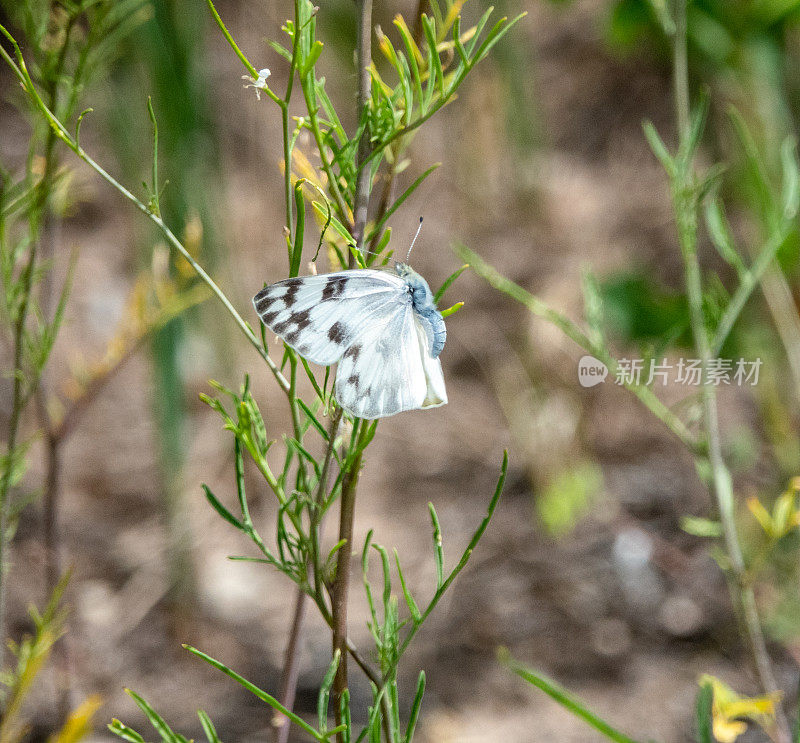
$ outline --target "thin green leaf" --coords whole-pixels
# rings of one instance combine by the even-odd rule
[[[303,186],[305,180],[301,179],[295,184],[294,191],[296,210],[295,237],[293,245],[290,250],[290,258],[289,277],[295,277],[299,275],[304,240],[305,218],[305,197],[303,193]]]
[[[585,722],[607,738],[617,743],[636,743],[633,739],[617,730],[604,720],[592,712],[576,697],[555,681],[541,674],[523,666],[511,658],[507,650],[501,649],[498,654],[500,662],[521,678],[545,693],[572,714]]]
[[[443,309],[440,313],[443,319],[457,312],[464,306],[464,302],[461,301],[444,310]]]
[[[433,539],[434,551],[437,579],[437,589],[443,585],[443,549],[441,528],[435,508],[433,503],[428,503],[429,511],[432,523],[433,531]]]
[[[494,6],[490,6],[483,14],[476,25],[474,34],[467,47],[467,55],[471,58],[473,57],[473,53],[479,43],[481,34],[491,15],[494,10]]]
[[[305,78],[313,69],[323,50],[323,43],[317,39],[313,44],[309,53],[304,62],[302,69],[300,71],[300,75]]]
[[[798,168],[797,153],[797,144],[794,138],[790,136],[785,139],[781,146],[782,176],[783,180],[782,187],[783,217],[788,220],[794,219],[797,215],[800,208],[800,172]]]
[[[132,698],[165,743],[183,743],[186,739],[172,731],[171,729],[163,719],[151,706],[148,702],[130,689],[125,689],[126,693]]]
[[[444,75],[438,51],[434,25],[431,19],[424,13],[421,17],[423,31],[429,48],[431,53],[430,58],[432,62],[432,67],[429,73],[434,80],[440,98],[444,98],[445,94],[444,87]]]
[[[435,293],[434,298],[435,303],[438,303],[447,290],[460,276],[464,271],[470,267],[469,264],[464,264],[447,278]]]
[[[198,710],[198,715],[205,734],[209,743],[222,743],[211,720],[206,712],[202,710]]]
[[[318,741],[326,741],[326,736],[322,735],[304,720],[283,705],[279,701],[244,678],[220,662],[195,648],[189,645],[183,644],[184,648],[234,680],[255,696],[279,712]]]
[[[604,328],[605,324],[603,301],[597,279],[591,271],[587,269],[582,272],[582,284],[584,304],[584,312],[589,330],[589,337],[593,344],[598,347],[606,345]]]
[[[722,258],[735,269],[741,282],[748,275],[748,270],[737,250],[721,202],[718,198],[707,200],[705,207],[705,217],[707,229],[713,244]]]
[[[131,743],[145,743],[145,739],[137,732],[123,723],[119,720],[115,718],[107,726],[110,731],[119,737]]]
[[[324,677],[319,691],[317,712],[318,716],[318,726],[320,731],[323,732],[327,730],[327,724],[328,706],[330,693],[339,664],[341,655],[339,648],[334,652],[332,660]]]
[[[369,244],[381,230],[385,224],[397,210],[406,200],[427,178],[432,173],[442,164],[440,163],[435,163],[424,172],[396,199],[370,232],[365,240],[365,244]]]
[[[304,401],[298,398],[297,402],[305,414],[307,419],[320,435],[326,443],[329,441],[329,435],[327,431]]]
[[[679,150],[677,158],[683,165],[684,167],[688,167],[688,163],[693,159],[698,147],[704,130],[710,103],[710,97],[707,90],[703,88],[699,97],[692,114],[688,136],[684,139]]]
[[[505,18],[500,19],[495,25],[479,49],[471,63],[472,65],[476,64],[485,58],[491,50],[521,19],[527,15],[527,12],[522,12],[510,21]]]
[[[320,478],[320,466],[308,450],[298,441],[295,438],[286,436],[286,443],[296,451],[314,468],[317,478]]]
[[[417,604],[410,590],[407,585],[403,574],[397,549],[395,549],[394,552],[397,570],[406,603],[413,621],[418,624],[421,620],[421,614]]]
[[[219,515],[238,529],[244,530],[242,523],[233,516],[228,509],[226,509],[213,493],[207,485],[203,483],[201,486],[202,487],[206,498]]]
[[[673,177],[675,173],[675,164],[673,159],[670,155],[666,146],[651,121],[645,121],[643,124],[643,132],[650,147],[654,154],[661,163],[669,177]]]
[[[325,394],[317,382],[315,377],[310,368],[307,361],[303,358],[299,357],[304,370],[318,397],[323,404],[325,403]]]
[[[349,244],[354,242],[352,235],[349,232],[336,217],[331,216],[331,225],[336,232]],[[323,207],[323,205],[316,201],[312,201],[313,208],[322,216],[327,219],[328,215],[328,209]]]
[[[714,743],[714,739],[712,729],[712,716],[713,690],[711,684],[705,683],[701,687],[697,695],[696,704],[696,736],[697,743]]]
[[[399,15],[394,19],[394,24],[398,29],[405,46],[415,93],[417,100],[422,102],[423,98],[421,79],[417,57],[419,50],[404,19]]]
[[[426,676],[424,671],[420,671],[416,693],[409,714],[408,722],[404,739],[404,743],[412,743],[415,730],[421,708],[424,693],[426,684]]]
[[[249,511],[245,488],[244,469],[244,460],[240,442],[238,437],[234,437],[234,454],[235,478],[237,489],[237,495],[244,524],[249,525],[252,523]]]

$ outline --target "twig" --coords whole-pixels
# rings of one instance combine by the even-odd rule
[[[341,660],[334,681],[334,709],[336,713],[336,725],[341,724],[339,708],[341,696],[348,687],[347,666],[347,609],[351,568],[352,542],[356,491],[362,460],[362,455],[359,451],[350,468],[345,474],[342,485],[339,536],[339,541],[345,542],[337,554],[336,576],[332,591],[333,652],[341,651]],[[344,743],[344,736],[338,736],[339,743]]]
[[[353,550],[353,531],[356,491],[363,453],[359,450],[343,478],[341,493],[339,539],[343,544],[337,554],[336,574],[332,594],[333,652],[339,651],[341,659],[334,679],[333,690],[333,703],[337,725],[342,723],[340,700],[348,685],[346,644],[347,636],[347,609],[351,568],[350,561]],[[362,248],[368,213],[370,190],[370,168],[361,166],[370,155],[369,133],[366,126],[366,114],[370,91],[371,38],[372,30],[372,0],[358,0],[357,21],[357,48],[356,53],[358,69],[357,112],[357,122],[365,124],[358,147],[356,165],[358,169],[353,206],[353,237],[356,245]],[[349,259],[349,268],[355,268],[355,255],[351,252]],[[344,735],[337,734],[338,743],[344,743]]]
[[[365,123],[370,91],[370,75],[369,68],[371,63],[372,5],[371,0],[358,0],[357,52],[358,76],[357,109],[358,122]],[[353,214],[353,237],[357,246],[363,247],[362,243],[367,220],[370,194],[370,169],[362,166],[370,156],[370,138],[366,126],[359,142],[356,164],[358,168]],[[354,267],[354,257],[350,255],[350,268]]]
[[[294,705],[299,669],[298,654],[299,656],[300,637],[306,609],[306,594],[302,589],[298,588],[295,600],[293,619],[288,642],[285,654],[281,685],[280,700],[285,709],[292,711]],[[273,725],[276,730],[275,743],[286,743],[289,738],[290,730],[289,719],[276,709],[273,716]]]
[[[47,595],[52,596],[64,574],[64,553],[59,524],[62,464],[62,439],[55,436],[52,430],[48,428],[46,436],[47,470],[43,500],[43,538],[45,549],[45,574]],[[63,724],[74,705],[72,680],[73,676],[73,657],[71,643],[71,636],[67,633],[54,645],[53,652],[56,659],[57,670],[61,670],[62,678],[57,680],[57,710],[59,719]]]

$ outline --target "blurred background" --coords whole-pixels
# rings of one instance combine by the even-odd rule
[[[363,471],[356,516],[357,542],[373,527],[376,541],[397,547],[412,585],[435,587],[427,501],[437,505],[448,555],[455,560],[485,513],[505,446],[512,466],[501,506],[475,556],[408,652],[400,684],[412,689],[420,666],[428,680],[419,739],[428,743],[508,741],[592,741],[601,739],[495,662],[497,646],[555,677],[634,737],[688,742],[699,673],[710,672],[743,692],[756,693],[722,574],[705,540],[681,529],[684,515],[708,515],[713,505],[690,456],[668,431],[611,379],[588,390],[577,382],[578,347],[467,272],[447,295],[466,304],[448,323],[448,342],[442,358],[450,401],[444,408],[400,415],[382,422]],[[281,394],[219,306],[199,295],[179,318],[160,317],[155,330],[139,337],[131,325],[143,274],[179,287],[182,278],[149,225],[85,167],[65,155],[70,187],[56,224],[48,225],[56,274],[64,275],[72,246],[81,247],[65,323],[45,377],[46,405],[62,407],[83,396],[92,371],[112,358],[114,370],[90,396],[58,455],[63,564],[72,565],[67,644],[77,698],[101,694],[100,722],[115,717],[142,728],[142,719],[122,688],[135,688],[185,735],[200,735],[195,708],[206,708],[225,741],[263,740],[272,718],[268,708],[180,649],[185,641],[219,658],[265,689],[277,690],[295,588],[265,566],[226,560],[249,547],[206,503],[201,481],[230,501],[235,498],[231,444],[216,415],[197,399],[212,377],[235,389],[247,371],[268,426],[277,435],[289,422]],[[652,6],[643,0],[499,1],[502,14],[529,13],[461,89],[458,99],[420,130],[402,187],[435,161],[443,164],[391,219],[394,249],[405,251],[421,214],[426,220],[411,263],[435,287],[460,265],[450,246],[462,242],[571,318],[582,318],[581,275],[589,267],[601,285],[619,357],[691,356],[680,260],[665,174],[643,139],[641,122],[651,119],[667,142],[675,141],[669,49]],[[95,112],[83,123],[82,145],[126,185],[149,179],[151,136],[147,97],[158,115],[164,218],[200,258],[246,319],[257,322],[249,300],[263,284],[285,277],[280,125],[275,107],[242,87],[242,69],[200,0],[152,0],[141,5],[107,65],[80,96]],[[800,115],[800,4],[789,0],[696,0],[688,14],[692,89],[708,88],[713,102],[702,158],[730,163],[723,190],[735,234],[757,245],[769,227],[733,146],[727,107],[736,104],[777,178],[781,143]],[[723,355],[763,359],[758,386],[724,386],[719,390],[724,442],[739,493],[771,501],[800,470],[797,370],[774,301],[757,292]],[[769,580],[758,595],[782,688],[796,689],[800,631],[797,539],[791,536],[769,560]],[[29,629],[26,606],[46,600],[47,556],[42,546],[43,505],[37,500],[23,511],[12,549],[9,602],[11,636]],[[326,0],[317,16],[329,92],[344,113],[355,107],[354,6],[351,0]],[[266,40],[278,38],[290,4],[266,0],[220,0],[217,9],[256,67],[269,67],[281,90],[284,64]],[[29,121],[15,104],[16,85],[5,65],[0,68],[0,158],[11,169],[26,158]],[[302,640],[298,710],[311,713],[330,654],[328,635],[311,617]],[[56,676],[46,673],[28,702],[32,741],[46,739],[56,722]],[[793,233],[780,248],[790,330],[798,292],[798,238]],[[37,490],[49,481],[47,440],[33,445],[24,487]],[[412,18],[418,3],[376,1],[373,21],[388,33],[396,12]],[[253,518],[269,534],[274,501],[252,477]],[[368,637],[360,591],[354,591],[351,635],[357,644]],[[729,284],[733,274],[708,245],[701,246],[703,265]],[[7,427],[11,380],[0,379],[0,425]],[[687,388],[671,383],[658,393],[669,405],[687,398]],[[757,542],[757,524],[742,507],[740,531]],[[19,16],[12,0],[0,16],[13,30]],[[367,685],[354,681],[355,707],[370,699]],[[474,22],[485,3],[470,0],[463,13]],[[98,725],[97,740],[113,738]]]

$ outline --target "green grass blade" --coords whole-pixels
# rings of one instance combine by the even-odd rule
[[[230,513],[216,497],[207,485],[203,483],[201,486],[202,487],[206,498],[210,504],[217,512],[221,517],[242,531],[243,525]]]
[[[205,734],[209,742],[210,743],[222,743],[211,720],[205,711],[201,710],[198,710],[198,715]]]
[[[318,741],[325,742],[325,736],[321,734],[304,720],[287,708],[271,695],[256,686],[220,662],[195,648],[184,643],[183,647],[215,668],[231,678],[255,696],[279,712]]]
[[[434,300],[437,304],[447,290],[469,266],[469,264],[464,264],[447,278],[435,293]]]
[[[498,653],[500,662],[521,678],[545,693],[572,714],[580,719],[609,739],[617,743],[635,743],[637,742],[614,728],[604,720],[592,712],[576,697],[556,682],[543,675],[521,665],[511,658],[506,650],[502,650]]]
[[[696,707],[696,727],[697,743],[714,743],[714,738],[712,732],[712,712],[713,690],[710,684],[706,683],[701,686],[697,696]]]

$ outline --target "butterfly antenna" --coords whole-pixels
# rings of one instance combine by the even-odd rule
[[[411,252],[418,237],[422,228],[423,218],[424,217],[420,216],[419,221],[419,225],[407,253],[406,262],[408,262]]]

